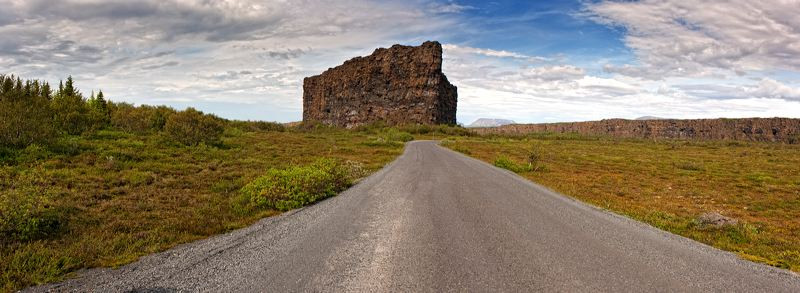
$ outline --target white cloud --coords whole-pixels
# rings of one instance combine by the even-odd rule
[[[584,77],[585,73],[585,69],[570,65],[556,65],[554,66],[547,66],[535,67],[522,71],[521,76],[524,78],[528,78],[541,81],[568,81]]]
[[[800,17],[800,0],[768,0],[764,1],[734,0],[721,2],[707,1],[659,0],[644,0],[640,1],[606,1],[586,5],[586,15],[601,23],[624,28],[626,45],[634,50],[640,64],[606,67],[606,71],[635,76],[655,79],[673,76],[709,76],[780,69],[789,70],[800,70]]]
[[[800,101],[800,89],[791,87],[772,79],[765,78],[760,81],[758,85],[750,88],[745,88],[746,93],[754,97],[772,99],[779,99]]]
[[[243,1],[170,0],[114,1],[84,0],[0,0],[0,35],[10,37],[0,38],[0,67],[7,73],[56,81],[72,73],[85,91],[102,88],[109,98],[139,103],[182,105],[198,105],[202,109],[235,118],[292,121],[301,118],[302,79],[350,59],[396,43],[418,44],[428,39],[441,39],[465,31],[481,30],[457,15],[473,8],[450,1],[295,0]],[[586,14],[601,23],[626,28],[625,43],[635,52],[638,63],[617,65],[570,64],[570,57],[557,54],[545,57],[494,48],[480,48],[454,43],[444,44],[444,72],[459,89],[459,121],[468,122],[480,117],[510,118],[520,122],[567,121],[650,115],[681,118],[763,116],[793,116],[800,112],[800,83],[771,75],[767,71],[784,70],[795,73],[800,69],[799,2],[778,1],[773,3],[732,0],[726,5],[705,5],[674,0],[644,2],[603,2],[587,5]],[[223,112],[239,103],[238,111]]]
[[[477,48],[465,46],[461,46],[453,44],[444,44],[443,49],[453,54],[470,54],[481,55],[491,57],[504,57],[528,60],[534,62],[539,62],[551,60],[549,58],[537,56],[530,56],[518,53],[502,50],[498,50]]]
[[[172,101],[212,101],[230,103],[246,103],[263,109],[263,116],[237,117],[255,119],[299,120],[301,115],[302,78],[322,71],[352,57],[367,54],[377,47],[385,47],[397,43],[417,43],[438,37],[443,30],[457,22],[449,15],[468,8],[451,1],[435,7],[428,3],[408,2],[377,2],[369,0],[225,1],[179,0],[108,1],[86,0],[49,1],[45,0],[0,1],[0,34],[13,37],[0,38],[0,61],[5,73],[17,74],[27,78],[40,78],[56,82],[71,74],[85,91],[102,88],[108,97],[138,103],[168,103]],[[244,71],[253,74],[237,74]]]
[[[800,96],[800,89],[771,79],[765,79],[755,82],[749,79],[723,80],[712,78],[703,79],[665,78],[658,81],[626,76],[599,76],[588,73],[586,69],[571,64],[540,64],[533,66],[523,58],[514,58],[510,56],[524,56],[514,52],[506,52],[502,54],[481,54],[485,49],[472,48],[466,51],[460,46],[446,45],[444,69],[450,80],[459,87],[459,121],[468,122],[480,118],[506,118],[521,122],[550,122],[596,120],[610,118],[633,118],[647,115],[682,118],[749,117],[781,116],[796,117],[800,110],[800,103],[796,102]]]
[[[433,2],[428,4],[429,7],[429,11],[436,13],[460,13],[469,10],[475,9],[476,8],[471,6],[465,5],[461,5],[455,2],[441,3]]]

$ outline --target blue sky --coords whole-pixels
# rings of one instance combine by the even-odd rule
[[[464,1],[463,5],[471,7],[463,11],[463,17],[476,24],[479,29],[473,33],[453,37],[450,41],[465,44],[473,47],[488,48],[518,52],[530,55],[551,55],[564,54],[577,57],[594,56],[613,56],[627,50],[621,40],[623,36],[621,30],[602,25],[579,16],[585,6],[577,1]]]
[[[180,108],[191,106],[228,118],[282,121],[301,120],[302,77],[317,74],[344,61],[396,43],[416,45],[426,40],[438,40],[444,45],[444,72],[459,89],[458,121],[467,124],[480,117],[513,119],[518,122],[582,121],[609,118],[635,118],[644,115],[680,118],[751,117],[800,117],[800,17],[800,3],[792,1],[708,1],[701,5],[678,0],[646,1],[463,1],[305,0],[285,1],[249,0],[233,1],[151,0],[133,1],[67,0],[55,2],[43,0],[0,0],[0,34],[8,37],[0,39],[0,66],[5,72],[54,82],[72,74],[84,92],[101,89],[113,100],[142,104],[165,104]]]

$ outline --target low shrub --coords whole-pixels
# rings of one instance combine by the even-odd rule
[[[218,143],[224,131],[224,125],[223,120],[215,116],[206,114],[193,108],[187,108],[186,110],[170,115],[165,124],[164,130],[168,137],[179,143],[186,145],[196,145],[201,143],[210,144]]]
[[[466,155],[471,155],[472,153],[469,149],[469,148],[464,145],[458,143],[454,141],[449,139],[445,139],[440,142],[440,145],[444,147],[449,148],[457,152],[459,152]]]
[[[474,136],[477,134],[475,132],[469,129],[460,126],[448,125],[435,125],[413,124],[408,125],[401,125],[396,127],[398,130],[410,133],[411,134],[439,134],[453,136]]]
[[[176,113],[174,109],[164,106],[156,106],[142,105],[137,107],[127,103],[110,103],[108,107],[110,114],[110,124],[116,128],[127,132],[138,133],[144,133],[154,131],[162,131],[170,117]]]
[[[0,242],[6,242],[25,241],[45,238],[56,234],[63,226],[63,220],[59,213],[54,209],[50,203],[50,195],[47,190],[40,188],[26,187],[24,188],[8,190],[0,194],[0,235],[2,235]]]
[[[275,209],[284,211],[304,206],[334,195],[350,186],[359,174],[354,174],[355,169],[350,165],[341,163],[332,159],[320,159],[309,165],[305,166],[296,166],[285,169],[269,169],[266,174],[245,185],[240,191],[242,197],[240,201],[252,207],[264,209]]]
[[[286,127],[282,124],[277,122],[257,121],[240,121],[232,121],[228,124],[233,127],[246,132],[267,131],[271,131],[282,132],[286,131]]]
[[[19,151],[16,157],[16,163],[28,164],[33,163],[47,158],[52,154],[49,150],[39,145],[35,144],[30,144],[25,148]]]
[[[683,162],[676,164],[676,167],[683,170],[692,171],[703,171],[704,169],[702,164],[700,163],[686,161],[688,162]]]
[[[542,162],[544,160],[545,152],[541,146],[537,145],[533,145],[531,149],[527,152],[527,158],[528,168],[532,171],[536,171],[543,170],[546,168]]]
[[[392,141],[386,140],[385,138],[381,137],[374,137],[369,140],[362,143],[363,145],[373,147],[402,147],[403,143],[402,142]]]
[[[373,136],[367,141],[362,144],[375,147],[395,147],[402,146],[406,142],[413,140],[414,138],[412,135],[406,132],[400,131],[394,128],[383,128],[385,129],[374,130],[377,131],[377,136]],[[361,130],[367,133],[369,133],[375,129],[367,131],[368,130]]]
[[[368,134],[377,134],[383,131],[389,127],[387,123],[385,121],[379,120],[380,121],[375,121],[368,123],[359,125],[353,128],[354,131],[360,132]]]
[[[337,127],[325,124],[318,121],[303,121],[293,126],[293,129],[300,132],[316,132],[333,131],[337,129]]]
[[[516,173],[528,172],[533,170],[533,167],[529,164],[523,164],[521,165],[516,163],[512,160],[506,156],[498,156],[494,162],[494,166],[505,169],[509,170]]]
[[[136,107],[131,104],[125,103],[114,103],[110,106],[111,112],[110,116],[111,125],[116,128],[127,132],[136,133],[143,133],[150,130],[149,114],[140,107]]]
[[[410,133],[397,130],[398,129],[389,128],[383,135],[387,141],[407,142],[413,140],[414,138]]]

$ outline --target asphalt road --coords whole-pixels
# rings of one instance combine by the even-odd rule
[[[569,291],[649,292],[653,291],[800,292],[800,278],[794,273],[742,260],[736,256],[569,199],[500,169],[437,146],[433,141],[409,142],[404,154],[394,162],[341,195],[311,206],[261,221],[247,228],[177,247],[115,270],[103,269],[86,271],[80,278],[32,290],[113,292],[118,291],[300,292],[317,291],[415,292],[422,291]]]

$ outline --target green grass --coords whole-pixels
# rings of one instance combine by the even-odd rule
[[[287,169],[269,169],[266,174],[257,178],[242,188],[240,192],[240,204],[246,208],[267,209],[274,209],[284,211],[301,207],[325,198],[333,196],[351,186],[354,180],[364,175],[361,166],[356,164],[345,164],[333,159],[322,158],[306,166],[294,166]]]
[[[442,144],[447,147],[510,170],[543,185],[586,202],[647,223],[659,228],[703,242],[719,248],[737,253],[745,258],[800,272],[800,157],[800,145],[735,141],[685,141],[671,140],[659,141],[542,133],[514,138],[500,136],[451,138]],[[709,228],[698,224],[696,218],[706,212],[717,212],[738,220],[740,224],[719,229]],[[538,152],[540,168],[535,172],[526,167],[533,152]]]
[[[403,142],[410,139],[407,132],[382,128],[371,131],[348,131],[324,127],[307,130],[287,129],[266,123],[229,123],[219,143],[184,146],[160,134],[134,134],[118,131],[104,130],[81,136],[68,136],[47,147],[31,145],[23,149],[0,149],[0,287],[0,291],[9,291],[63,279],[78,269],[101,266],[114,267],[135,261],[138,257],[167,249],[176,245],[243,227],[259,219],[333,195],[350,185],[356,178],[377,170],[402,152]],[[387,143],[371,144],[380,136]]]
[[[500,154],[493,163],[494,166],[512,171],[518,173],[531,171],[533,169],[531,165],[525,164],[520,164],[513,161],[506,156]]]

